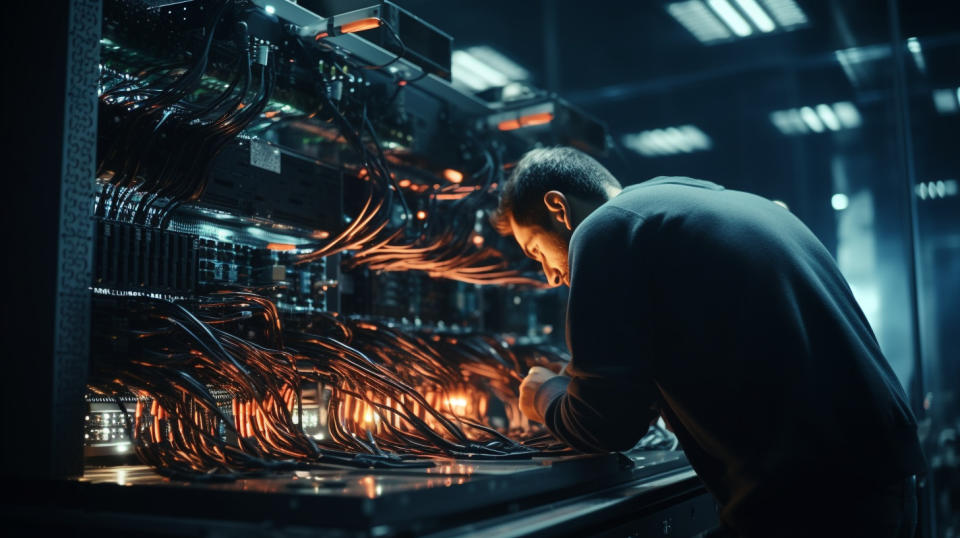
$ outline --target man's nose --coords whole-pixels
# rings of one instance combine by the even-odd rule
[[[543,271],[549,284],[555,286],[559,286],[562,282],[560,271],[552,268],[541,262],[542,268]]]

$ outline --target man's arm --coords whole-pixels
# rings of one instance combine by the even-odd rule
[[[566,443],[582,451],[593,452],[630,449],[645,434],[651,421],[656,418],[659,396],[649,361],[653,353],[650,344],[652,327],[650,298],[646,291],[651,284],[646,265],[638,260],[653,252],[644,252],[644,222],[633,213],[617,208],[611,208],[574,237],[571,246],[571,287],[567,315],[568,342],[573,358],[565,376],[549,377],[538,387],[533,398],[534,407],[552,433]]]

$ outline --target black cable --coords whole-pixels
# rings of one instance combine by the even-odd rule
[[[400,53],[395,56],[394,58],[383,64],[372,66],[364,66],[365,69],[374,70],[381,70],[390,66],[402,59],[406,52],[406,46],[398,34],[388,22],[382,19],[378,19],[381,25],[387,28],[393,38],[398,44],[400,48]]]

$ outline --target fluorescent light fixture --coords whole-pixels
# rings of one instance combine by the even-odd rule
[[[957,113],[960,108],[960,88],[957,89],[956,94],[951,88],[934,90],[932,94],[934,105],[938,113],[945,115]]]
[[[751,35],[753,31],[749,24],[729,3],[727,0],[708,0],[708,5],[726,24],[737,36],[744,37]]]
[[[688,0],[668,4],[665,10],[674,18],[699,41],[706,44],[731,38],[731,32],[706,6],[701,0]]]
[[[770,113],[769,117],[771,122],[783,135],[795,135],[812,133],[821,133],[827,130],[834,131],[856,128],[862,126],[862,119],[856,107],[851,102],[844,101],[834,103],[833,105],[821,104],[793,109],[778,110]]]
[[[817,114],[824,125],[829,129],[836,132],[842,128],[839,120],[831,107],[825,104],[819,104],[816,108]]]
[[[907,39],[907,47],[912,56],[917,67],[920,72],[926,72],[925,60],[922,51],[921,45],[919,41],[916,37],[911,37]]]
[[[915,192],[922,200],[931,199],[944,198],[957,195],[960,190],[957,179],[946,179],[919,183],[915,187]]]
[[[711,44],[758,34],[767,34],[778,31],[789,31],[808,23],[806,16],[794,0],[725,0],[685,0],[666,4],[666,11],[682,25],[702,43]]]
[[[833,110],[843,127],[848,129],[857,128],[862,125],[862,119],[856,107],[852,103],[846,101],[833,103]]]
[[[794,0],[761,0],[762,5],[770,14],[777,24],[787,29],[808,24],[808,19],[804,13]]]
[[[757,4],[755,0],[736,0],[738,6],[750,19],[753,23],[760,31],[765,33],[770,32],[776,29],[776,25],[764,10]]]
[[[692,144],[694,149],[709,150],[712,146],[712,142],[706,134],[696,127],[691,125],[685,125],[678,128],[688,141]]]
[[[454,79],[463,81],[478,91],[492,87],[500,87],[505,85],[510,82],[506,75],[476,58],[467,52],[462,50],[455,50],[452,54],[452,75]],[[473,84],[465,81],[470,80]]]
[[[675,149],[659,131],[656,132],[652,131],[643,133],[639,137],[639,143],[635,144],[633,149],[637,150],[642,154],[646,156],[668,155],[676,153]]]
[[[530,72],[493,48],[485,45],[468,47],[465,51],[475,58],[503,74],[509,81],[514,82],[526,81],[530,79]]]
[[[819,133],[824,131],[824,126],[818,115],[816,113],[810,106],[804,106],[799,110],[801,118],[808,127],[814,132]]]
[[[454,84],[464,85],[472,91],[477,92],[485,90],[492,86],[487,81],[468,70],[458,66],[457,64],[452,64],[452,79]]]
[[[462,84],[474,91],[481,91],[491,88],[503,87],[511,83],[529,80],[530,72],[489,46],[475,46],[462,50],[455,50],[452,54],[452,77],[454,82]]]
[[[916,37],[911,37],[907,39],[907,46],[908,50],[912,53],[918,53],[922,51],[919,41]]]
[[[831,198],[831,205],[833,209],[837,211],[841,211],[845,209],[849,206],[849,199],[847,195],[842,193],[836,193]]]
[[[650,130],[626,135],[622,138],[624,146],[646,157],[652,157],[708,150],[712,148],[712,141],[703,131],[692,125],[683,125]]]
[[[807,132],[808,130],[796,109],[784,110],[775,111],[770,114],[770,120],[783,134],[787,135],[802,134]]]
[[[681,152],[686,153],[691,153],[694,149],[693,144],[687,140],[684,134],[680,130],[675,127],[671,127],[664,129],[663,135],[666,142],[676,148]]]

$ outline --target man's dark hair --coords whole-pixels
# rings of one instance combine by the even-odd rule
[[[621,188],[620,183],[607,169],[591,156],[571,147],[554,147],[529,150],[521,159],[501,190],[498,208],[491,218],[492,224],[499,233],[506,235],[511,234],[510,215],[519,224],[549,226],[549,216],[542,202],[544,194],[552,190],[557,190],[567,196],[575,196],[585,200],[602,203],[608,199],[607,187]]]

